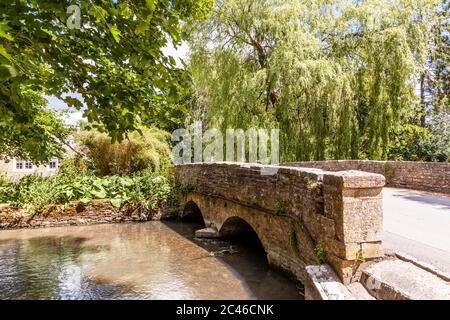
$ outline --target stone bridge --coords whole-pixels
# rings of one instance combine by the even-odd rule
[[[276,167],[278,171],[272,175],[262,175],[262,170],[272,169],[275,167],[255,164],[223,163],[199,163],[174,166],[175,174],[182,197],[183,215],[201,214],[206,226],[218,237],[232,236],[251,228],[258,236],[265,250],[269,263],[273,266],[293,274],[300,280],[304,280],[306,276],[305,266],[325,262],[331,265],[344,284],[350,283],[361,262],[381,257],[382,201],[382,188],[385,183],[384,175],[352,170],[348,171],[330,172],[319,169],[282,166]]]

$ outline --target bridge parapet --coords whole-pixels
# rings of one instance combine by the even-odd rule
[[[377,258],[382,255],[381,249],[382,211],[382,188],[386,180],[382,175],[352,170],[329,173],[324,173],[323,183],[324,195],[324,215],[335,222],[335,235],[325,234],[325,245],[333,254],[329,256],[329,261],[346,285],[350,281],[357,265],[367,259]]]
[[[410,161],[386,161],[364,160],[328,160],[326,161],[313,161],[285,163],[286,166],[316,168],[331,171],[356,170],[381,174],[385,176],[387,186],[399,188],[407,188],[435,192],[450,194],[450,162],[432,162]]]
[[[246,221],[258,235],[267,253],[269,262],[296,275],[299,279],[304,279],[304,265],[328,262],[345,283],[349,283],[357,266],[362,260],[380,257],[380,232],[382,225],[381,189],[386,181],[382,175],[356,171],[329,172],[318,169],[299,168],[280,166],[274,175],[262,175],[260,171],[275,167],[256,164],[222,163],[199,163],[174,166],[174,170],[179,183],[184,191],[184,202],[194,201],[200,209],[206,225],[214,228],[223,233],[230,230],[228,222],[237,217]]]

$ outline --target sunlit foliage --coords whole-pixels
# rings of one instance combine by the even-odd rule
[[[438,17],[436,13],[438,0],[370,0],[362,1],[340,0],[284,0],[268,1],[224,0],[218,1],[206,24],[199,25],[191,43],[190,69],[193,79],[198,110],[192,111],[211,126],[245,128],[253,126],[280,127],[280,150],[283,161],[337,158],[359,158],[384,159],[388,157],[392,130],[413,110],[419,99],[416,92],[417,76],[423,69],[426,61],[429,43],[427,39],[431,27]]]

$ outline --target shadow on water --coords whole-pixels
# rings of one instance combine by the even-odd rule
[[[228,237],[224,239],[214,239],[196,238],[194,232],[197,230],[205,227],[203,219],[194,219],[192,215],[188,221],[183,220],[179,221],[163,221],[165,225],[192,242],[210,252],[210,256],[206,258],[217,259],[223,263],[246,285],[247,289],[255,299],[303,299],[303,288],[302,284],[283,272],[270,268],[268,263],[266,254],[259,238],[252,228],[247,224],[241,224],[241,232],[237,235]]]

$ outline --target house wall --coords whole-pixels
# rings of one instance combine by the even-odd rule
[[[10,159],[8,160],[0,160],[0,171],[5,173],[8,178],[12,180],[18,180],[24,176],[32,174],[40,175],[45,176],[50,176],[55,174],[59,165],[57,162],[57,167],[54,169],[50,169],[47,164],[46,166],[42,165],[38,166],[34,164],[32,169],[16,169],[16,159]]]

